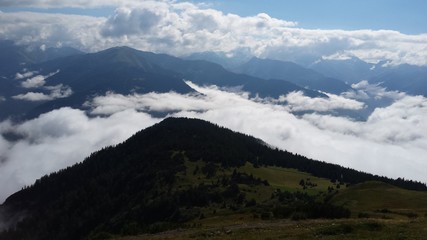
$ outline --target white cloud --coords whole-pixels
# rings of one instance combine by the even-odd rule
[[[37,88],[42,86],[46,83],[45,81],[45,77],[41,75],[38,75],[34,77],[28,79],[21,83],[22,87],[27,88]]]
[[[72,90],[69,86],[65,86],[61,84],[54,86],[47,86],[44,88],[51,91],[51,92],[49,96],[53,99],[62,98],[68,97],[72,95],[73,91]]]
[[[348,60],[352,58],[352,56],[347,53],[340,53],[338,52],[331,55],[327,56],[322,56],[322,59],[325,60]]]
[[[0,103],[6,101],[6,98],[0,95]]]
[[[201,90],[205,93],[210,93],[205,95],[195,94],[190,94],[182,95],[174,92],[166,93],[150,93],[142,95],[136,94],[125,96],[120,94],[108,93],[104,96],[95,97],[92,101],[86,103],[85,105],[93,107],[92,108],[91,114],[110,114],[130,108],[140,111],[155,111],[160,112],[183,111],[207,111],[214,108],[218,105],[232,105],[241,102],[241,99],[248,99],[249,94],[237,92],[236,93],[226,92],[221,93],[228,97],[222,98],[215,98],[215,93],[219,91],[219,87],[212,86],[201,88],[189,81],[185,82],[192,88],[197,91]],[[246,103],[250,104],[252,102],[248,100]]]
[[[22,79],[27,77],[25,76],[32,77],[27,79],[25,81],[21,83],[22,87],[27,88],[38,88],[44,86],[46,82],[45,80],[50,77],[54,75],[60,71],[58,70],[55,72],[50,73],[47,75],[38,75],[33,77],[30,76],[33,76],[35,72],[28,72],[23,74],[17,73],[15,78],[18,79]]]
[[[46,52],[46,46],[47,45],[43,44],[39,47],[40,50],[44,52],[45,50]]]
[[[18,80],[26,78],[31,77],[38,72],[34,71],[32,71],[26,72],[25,70],[21,73],[16,73],[15,78],[16,79]]]
[[[20,44],[33,44],[37,46],[44,43],[46,47],[50,47],[60,45],[73,47],[84,50],[95,49],[96,41],[100,40],[98,27],[107,19],[75,15],[57,14],[48,14],[29,12],[13,12],[11,13],[0,13],[0,38],[13,40]]]
[[[340,94],[344,97],[347,98],[363,100],[368,100],[373,98],[374,100],[378,100],[387,99],[396,100],[404,98],[406,95],[405,93],[396,91],[389,91],[385,88],[379,85],[381,84],[370,84],[367,80],[363,80],[363,81],[351,85],[353,89],[353,90]]]
[[[31,101],[48,101],[60,98],[65,98],[71,96],[73,92],[71,88],[70,87],[59,84],[60,85],[52,86],[46,86],[43,88],[51,92],[48,94],[41,92],[28,92],[24,94],[21,94],[11,97],[18,100]]]
[[[162,18],[160,15],[155,12],[151,11],[147,9],[136,9],[120,8],[116,10],[114,15],[108,19],[102,29],[102,34],[109,36],[137,35],[143,33],[149,33],[151,29],[155,28]]]
[[[89,118],[81,111],[68,108],[63,108],[42,115],[36,119],[24,123],[19,125],[12,125],[8,122],[0,123],[0,129],[1,133],[12,131],[25,137],[17,142],[8,142],[0,135],[0,183],[0,202],[2,202],[5,198],[25,185],[30,185],[38,178],[45,174],[64,168],[82,160],[94,151],[106,146],[116,144],[123,141],[139,130],[153,124],[159,120],[151,117],[144,113],[138,113],[132,110],[126,110],[112,115],[107,118]]]
[[[37,72],[33,72],[17,73],[15,79],[25,79],[23,78],[32,77],[25,80],[25,81],[21,82],[21,86],[25,88],[41,88],[46,91],[46,89],[50,93],[40,92],[28,92],[24,94],[14,95],[16,96],[11,97],[18,100],[33,101],[48,101],[56,99],[61,98],[69,97],[73,93],[71,88],[62,84],[54,86],[45,86],[46,82],[46,79],[58,73],[59,71],[60,70],[50,73],[46,75],[38,75],[31,77]]]
[[[40,92],[27,92],[29,93],[21,94],[17,95],[12,97],[13,99],[29,101],[43,101],[52,100],[52,98],[50,96]]]
[[[154,92],[142,95],[135,94],[127,96],[113,93],[108,93],[104,96],[95,97],[92,101],[85,104],[87,106],[93,106],[92,114],[110,114],[130,108],[140,111],[182,111],[180,110],[192,111],[207,110],[213,107],[213,104],[208,103],[202,96],[197,96],[185,95],[187,98],[182,95],[173,92],[169,93],[152,93]]]
[[[281,96],[279,99],[280,102],[286,103],[291,111],[306,111],[327,112],[332,110],[341,109],[361,110],[364,106],[364,103],[349,99],[339,96],[331,94],[327,94],[329,98],[313,98],[305,96],[302,92],[291,92],[285,96]]]
[[[248,49],[250,53],[260,57],[287,60],[300,60],[307,57],[313,61],[323,58],[336,58],[343,59],[354,56],[370,62],[377,62],[385,59],[390,60],[391,65],[406,63],[418,65],[427,65],[427,34],[413,35],[407,35],[396,31],[382,30],[358,30],[354,31],[336,30],[308,29],[297,28],[297,23],[273,18],[263,13],[254,16],[244,17],[232,14],[227,14],[199,5],[186,2],[164,1],[141,1],[137,4],[129,4],[125,6],[115,1],[108,1],[106,5],[111,4],[118,7],[113,14],[107,18],[59,14],[53,14],[22,12],[14,13],[0,13],[0,38],[12,39],[22,43],[34,43],[37,47],[44,43],[46,47],[60,45],[75,47],[87,51],[95,51],[119,45],[125,45],[143,50],[167,53],[177,55],[186,55],[193,52],[214,51],[231,52],[238,49]],[[53,1],[35,1],[35,5],[53,4]],[[65,5],[70,4],[87,5],[81,1],[71,2],[61,2]],[[89,1],[89,5],[101,3],[97,1]],[[34,1],[23,1],[23,5]]]

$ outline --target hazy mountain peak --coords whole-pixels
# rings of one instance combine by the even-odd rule
[[[232,69],[244,63],[250,59],[252,55],[244,51],[235,51],[227,53],[225,52],[221,52],[208,51],[204,52],[200,52],[191,54],[185,57],[184,58],[184,59],[193,60],[203,60],[218,64],[222,66],[227,69]]]
[[[267,59],[263,59],[254,57],[246,63],[235,69],[236,72],[247,74],[249,75],[266,79],[277,79],[289,81],[301,87],[333,93],[339,93],[347,91],[352,88],[340,80],[326,77],[314,70],[305,68],[295,63],[277,60]]]
[[[104,50],[104,51],[93,53],[90,55],[96,58],[96,61],[108,63],[119,63],[128,65],[144,69],[145,71],[149,71],[154,67],[149,63],[140,55],[140,51],[126,46],[122,46],[120,47],[116,47]]]

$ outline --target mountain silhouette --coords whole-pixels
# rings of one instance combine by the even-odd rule
[[[316,179],[320,177],[349,184],[375,180],[385,182],[410,189],[427,190],[426,185],[409,181],[388,179],[326,163],[308,159],[302,156],[272,148],[259,139],[231,131],[202,120],[181,118],[168,118],[157,124],[137,133],[123,143],[103,149],[92,154],[82,162],[55,173],[47,175],[36,181],[34,185],[25,188],[9,197],[0,208],[0,220],[9,220],[10,231],[0,233],[0,239],[71,239],[100,238],[104,233],[119,234],[132,234],[143,232],[160,231],[178,226],[196,218],[200,218],[202,213],[215,216],[217,211],[229,213],[263,210],[273,204],[285,207],[286,213],[281,210],[276,213],[277,217],[291,216],[295,211],[309,218],[340,218],[349,216],[349,210],[330,204],[328,195],[318,195],[316,202],[313,196],[301,193],[278,192],[272,188],[266,180],[248,171],[248,167],[269,169],[273,166],[281,168],[293,168],[295,173],[300,172],[310,173]],[[264,202],[258,203],[245,195],[243,189],[252,189],[258,191],[275,193],[271,196],[267,195]]]

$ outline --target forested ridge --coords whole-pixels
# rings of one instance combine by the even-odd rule
[[[407,189],[427,191],[425,184],[401,179],[395,180],[353,170],[335,165],[309,159],[299,155],[272,148],[258,139],[226,129],[202,120],[179,118],[169,118],[157,124],[139,132],[124,142],[115,146],[108,147],[92,154],[82,162],[68,168],[41,178],[32,185],[10,196],[1,207],[11,217],[20,215],[25,218],[13,228],[0,234],[0,239],[102,239],[113,234],[134,234],[159,231],[183,225],[191,219],[205,217],[204,207],[212,206],[215,210],[210,215],[227,208],[231,211],[241,211],[248,209],[258,217],[293,218],[335,218],[348,217],[350,213],[348,209],[328,204],[327,197],[312,196],[302,192],[292,192],[275,191],[267,202],[261,203],[248,197],[241,186],[269,186],[268,181],[237,170],[249,162],[255,167],[268,166],[277,166],[296,169],[320,177],[347,184],[353,184],[368,181],[381,181]],[[184,184],[184,179],[199,179],[198,181]]]

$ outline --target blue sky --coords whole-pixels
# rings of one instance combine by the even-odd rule
[[[427,32],[427,0],[321,0],[232,0],[214,0],[210,1],[194,0],[191,2],[206,2],[210,3],[212,8],[228,13],[234,13],[244,16],[254,15],[260,12],[264,12],[273,17],[289,21],[298,21],[299,27],[308,28],[335,29],[353,30],[360,29],[372,29],[377,30],[381,29],[396,30],[408,34],[418,34]]]

